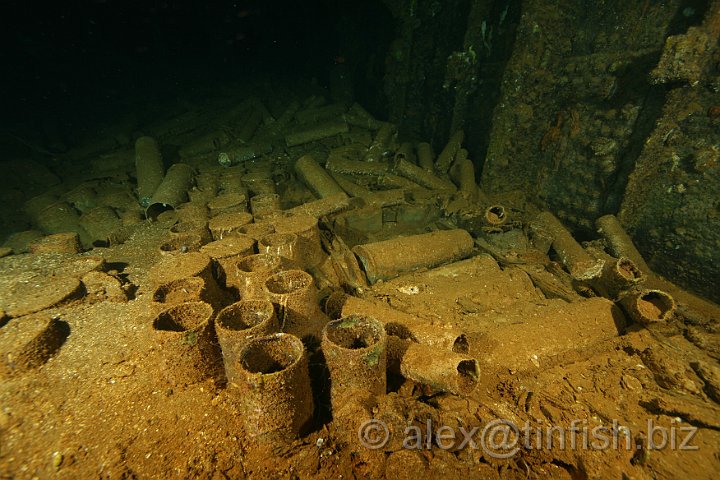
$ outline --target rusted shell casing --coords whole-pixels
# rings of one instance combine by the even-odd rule
[[[57,253],[74,254],[82,252],[82,248],[79,236],[76,232],[67,232],[63,233],[52,234],[41,238],[29,244],[29,251],[34,254],[51,253]]]
[[[386,163],[351,160],[336,155],[334,156],[331,155],[326,162],[325,168],[329,171],[342,174],[357,175],[383,175],[388,171],[389,167]]]
[[[214,275],[213,261],[208,255],[202,252],[190,252],[184,254],[164,256],[159,262],[151,267],[149,271],[149,279],[156,286],[176,280],[189,277],[201,277],[204,281],[207,294],[207,298],[212,305],[216,306],[222,304],[225,298],[225,294],[219,287]]]
[[[253,221],[253,216],[247,212],[234,212],[230,213],[223,213],[214,217],[209,221],[208,226],[210,232],[213,240],[220,240],[227,236],[230,236],[237,233],[241,227],[250,223]]]
[[[2,332],[0,339],[0,379],[21,375],[46,363],[61,347],[70,332],[70,328],[66,322],[57,317],[50,318],[46,315],[40,314],[25,316],[9,320],[5,317],[4,312],[0,311],[0,325]]]
[[[155,335],[164,364],[163,370],[174,385],[192,384],[218,374],[221,368],[220,352],[215,339],[211,322],[213,314],[213,309],[209,304],[202,302],[189,302],[172,306],[158,314],[153,321],[153,328]]]
[[[348,124],[343,120],[332,120],[315,125],[303,127],[285,136],[286,144],[290,147],[300,145],[314,141],[323,139],[349,132]]]
[[[417,144],[416,149],[417,153],[418,165],[423,169],[431,172],[434,168],[434,161],[435,155],[432,146],[428,143],[422,142]]]
[[[153,195],[163,180],[164,174],[163,160],[157,143],[153,138],[146,136],[137,139],[135,143],[135,162],[138,198],[140,205],[146,208],[150,205],[150,200]]]
[[[418,166],[403,159],[395,160],[392,170],[396,173],[424,187],[435,190],[452,192],[458,190],[452,182],[442,179],[434,174]]]
[[[325,259],[326,255],[322,248],[320,232],[317,218],[309,215],[295,214],[297,215],[289,215],[279,218],[274,221],[275,233],[287,233],[297,235],[297,258],[301,259],[301,264],[307,268],[311,268],[319,264]]]
[[[250,209],[252,214],[256,220],[261,220],[271,218],[279,214],[281,207],[280,196],[275,193],[270,194],[264,194],[256,195],[250,198]]]
[[[267,235],[275,232],[275,228],[272,223],[263,221],[264,222],[256,222],[247,224],[243,226],[238,229],[238,233],[245,235],[254,239],[257,241],[261,238]]]
[[[587,281],[592,280],[600,276],[605,262],[604,260],[594,258],[587,253],[562,224],[551,212],[542,212],[536,217],[535,222],[542,226],[542,228],[553,237],[552,247],[559,257],[562,263],[576,280]]]
[[[200,248],[200,251],[210,256],[213,260],[214,274],[220,285],[227,287],[227,272],[233,270],[233,265],[240,259],[256,253],[256,241],[250,237],[240,234],[235,234],[219,240],[211,242]]]
[[[273,274],[280,271],[283,266],[281,257],[268,254],[256,254],[234,259],[226,266],[225,273],[225,283],[228,288],[236,290],[241,299],[247,299],[268,298],[264,289],[264,283],[266,279]]]
[[[313,417],[314,406],[309,375],[308,362],[303,344],[297,337],[283,332],[271,335],[251,339],[241,351],[236,367],[237,374],[236,382],[230,385],[228,392],[238,404],[239,410],[246,413],[243,417],[246,434],[257,441],[268,441],[287,440],[302,434]]]
[[[632,320],[637,323],[646,326],[654,323],[665,322],[672,317],[676,309],[676,303],[672,296],[665,292],[660,290],[652,290],[644,289],[627,295],[619,301],[625,311]]]
[[[161,244],[159,248],[161,255],[173,255],[199,251],[203,244],[202,238],[197,233],[184,233],[182,234],[174,235],[169,239]]]
[[[291,215],[300,214],[309,215],[317,218],[349,210],[354,208],[354,204],[345,192],[342,192],[328,197],[306,203],[285,211]]]
[[[614,215],[606,215],[597,219],[595,223],[598,232],[604,239],[611,254],[617,258],[624,257],[630,259],[644,274],[650,274],[651,270],[627,233]]]
[[[369,162],[379,162],[390,152],[390,146],[397,131],[396,125],[389,123],[383,123],[377,131],[375,136],[364,157],[364,161]]]
[[[44,232],[50,234],[73,232],[78,234],[83,245],[88,246],[92,245],[91,237],[81,225],[79,216],[73,207],[65,202],[56,202],[44,209],[36,215],[35,220],[36,225]]]
[[[271,233],[258,240],[258,252],[261,253],[269,254],[287,259],[290,262],[300,265],[302,261],[299,253],[298,244],[298,235],[291,233]]]
[[[498,227],[507,223],[508,221],[508,216],[507,209],[502,205],[498,204],[494,204],[489,206],[485,209],[484,218],[485,223],[490,226]]]
[[[341,293],[333,293],[325,300],[325,310],[331,318],[338,318],[355,315],[373,317],[385,325],[385,330],[389,336],[424,344],[440,350],[452,351],[458,353],[468,353],[470,349],[470,339],[465,332],[456,328],[434,324],[386,305],[378,303]]]
[[[375,402],[375,398],[386,393],[386,378],[387,356],[386,348],[387,336],[382,323],[370,316],[352,315],[328,323],[324,326],[322,340],[322,350],[329,371],[330,381],[330,393],[333,412],[338,412],[348,401],[356,401],[369,406]]]
[[[415,343],[410,343],[402,355],[400,363],[401,375],[417,383],[428,386],[434,391],[447,391],[459,395],[467,395],[475,389],[480,376],[480,370],[477,360],[469,356],[448,351],[440,351],[429,346]]]
[[[159,214],[167,210],[173,209],[178,205],[188,200],[188,192],[192,185],[194,174],[193,168],[186,164],[178,163],[172,165],[168,170],[162,182],[152,196],[149,204],[145,212],[147,218],[155,220]]]
[[[632,261],[626,257],[622,257],[619,259],[607,259],[601,275],[593,285],[600,295],[613,300],[617,300],[632,290],[637,288],[644,280],[644,275]]]
[[[275,184],[270,173],[271,172],[259,171],[251,172],[244,175],[242,179],[243,183],[250,193],[251,195],[270,194],[276,193]]]
[[[153,301],[155,302],[172,305],[189,302],[205,302],[208,300],[205,285],[205,281],[199,277],[187,277],[170,281],[159,285],[153,292]]]
[[[267,277],[264,283],[265,296],[278,306],[278,314],[282,331],[297,336],[310,345],[319,343],[322,330],[329,318],[320,310],[318,293],[311,275],[301,270],[284,270]]]
[[[171,237],[182,237],[189,234],[197,235],[200,239],[202,244],[210,242],[212,238],[208,227],[208,223],[205,219],[199,219],[185,220],[181,220],[170,228],[169,231]]]
[[[215,321],[215,325],[219,343],[222,351],[223,361],[228,382],[237,383],[238,377],[237,369],[240,359],[240,353],[251,339],[268,335],[279,332],[279,326],[272,303],[266,300],[242,300],[228,306],[219,312]]]
[[[464,137],[464,130],[459,130],[453,134],[445,147],[439,155],[435,164],[435,170],[440,173],[446,173],[450,167],[454,159],[456,154],[461,147]]]
[[[359,259],[363,267],[370,284],[374,284],[379,280],[386,280],[422,268],[432,268],[442,264],[459,260],[468,257],[472,252],[474,241],[467,231],[460,229],[454,229],[404,237],[399,237],[389,240],[356,246],[352,250]]]
[[[459,188],[466,198],[475,198],[478,193],[478,188],[475,177],[475,167],[472,161],[467,158],[458,164],[457,172]]]
[[[226,213],[236,213],[247,212],[247,198],[245,194],[241,193],[226,193],[218,196],[209,201],[207,205],[210,217],[214,217]]]
[[[326,198],[335,195],[345,195],[343,190],[324,168],[317,163],[311,155],[305,155],[296,161],[295,166],[295,170],[303,182],[310,188],[312,192],[320,198]]]

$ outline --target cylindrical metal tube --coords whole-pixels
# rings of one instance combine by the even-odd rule
[[[471,349],[469,336],[456,328],[431,323],[383,304],[378,303],[341,293],[333,293],[325,300],[325,310],[331,318],[339,318],[353,315],[370,316],[382,322],[388,335],[418,343],[428,345],[440,350],[446,350],[458,353],[468,353]]]
[[[293,215],[298,214],[306,214],[318,218],[348,210],[353,208],[353,204],[345,192],[342,192],[329,197],[305,203],[286,211],[288,213]]]
[[[384,175],[389,169],[387,163],[379,162],[360,161],[347,159],[337,155],[331,155],[327,161],[325,167],[328,171],[337,173],[353,175]]]
[[[207,207],[211,218],[224,213],[239,213],[247,211],[247,197],[241,193],[228,193],[216,197],[207,203]]]
[[[234,234],[231,236],[227,236],[222,239],[211,242],[201,247],[200,251],[208,256],[212,259],[214,268],[213,267],[215,277],[221,285],[228,287],[227,280],[228,271],[233,271],[235,262],[247,256],[255,254],[255,240],[248,236],[240,234]]]
[[[319,264],[327,256],[322,248],[320,232],[317,218],[309,215],[301,215],[297,214],[278,218],[274,223],[275,233],[288,233],[297,235],[297,258],[301,260],[304,267],[311,268]]]
[[[42,210],[42,211],[36,215],[35,222],[38,227],[44,232],[49,234],[74,232],[79,235],[81,242],[84,246],[90,246],[92,241],[90,236],[80,223],[80,217],[72,206],[64,202],[57,202]]]
[[[153,291],[153,301],[170,305],[174,305],[189,302],[204,302],[208,300],[204,280],[199,277],[186,277],[161,284]]]
[[[387,337],[382,323],[372,317],[353,315],[329,322],[323,330],[322,350],[329,371],[330,381],[330,395],[333,412],[338,412],[348,401],[356,401],[369,406],[380,396],[386,394],[386,376],[387,356],[386,347]]]
[[[412,143],[406,142],[401,144],[395,152],[394,158],[396,162],[397,161],[402,159],[414,164],[418,164]]]
[[[213,314],[213,309],[209,304],[202,302],[190,302],[172,306],[160,313],[153,321],[153,327],[164,363],[164,370],[173,380],[176,385],[193,383],[201,381],[210,376],[219,374],[220,368],[220,353],[214,340],[210,321]]]
[[[331,120],[333,121],[324,122],[320,124],[304,127],[286,135],[285,140],[288,147],[300,145],[314,141],[320,140],[349,132],[349,128],[347,124],[344,120]]]
[[[203,244],[202,238],[198,234],[190,232],[176,235],[174,235],[168,240],[160,245],[160,253],[163,255],[173,255],[199,251]]]
[[[642,325],[648,325],[659,322],[665,322],[671,318],[674,313],[676,308],[676,304],[672,296],[665,292],[660,290],[640,290],[642,291],[632,293],[622,298],[620,303],[627,314],[633,321]]]
[[[595,224],[598,231],[605,241],[611,254],[617,258],[624,257],[629,258],[644,274],[650,274],[651,270],[629,236],[624,229],[615,215],[606,215],[597,219]]]
[[[269,152],[272,151],[272,147],[270,143],[257,142],[251,145],[240,145],[226,150],[218,155],[218,163],[224,167],[230,167],[241,163],[248,160],[251,160]]]
[[[377,162],[382,160],[389,152],[392,139],[397,130],[396,126],[390,123],[383,123],[378,130],[373,141],[363,159],[368,162]]]
[[[29,244],[29,251],[34,254],[53,253],[58,253],[73,254],[80,253],[82,249],[79,236],[76,232],[66,232],[62,233],[52,234],[41,238]]]
[[[154,193],[146,210],[146,217],[155,220],[159,214],[166,210],[173,209],[178,205],[188,200],[188,191],[191,187],[193,180],[194,172],[192,167],[186,164],[180,163],[172,165],[168,170],[162,182]]]
[[[258,241],[258,252],[281,257],[286,259],[290,262],[298,265],[302,265],[302,259],[300,258],[298,246],[298,236],[293,233],[272,233],[262,237]]]
[[[442,264],[468,257],[472,252],[474,241],[467,231],[460,229],[454,229],[404,237],[356,246],[352,250],[360,260],[370,284],[374,284],[379,280],[387,280],[420,268],[432,268]]]
[[[446,173],[453,161],[457,152],[461,147],[464,137],[464,130],[459,130],[453,134],[445,147],[438,157],[435,166],[435,170],[440,173]]]
[[[250,223],[253,221],[253,215],[247,212],[235,212],[231,213],[225,213],[219,214],[211,219],[208,224],[209,230],[213,240],[220,240],[227,236],[230,236],[238,232],[241,227]]]
[[[80,223],[88,234],[94,246],[108,246],[110,238],[112,238],[114,232],[120,228],[123,224],[113,208],[105,206],[101,206],[92,209],[84,213],[80,218]]]
[[[234,260],[227,265],[225,272],[225,282],[227,287],[236,290],[241,299],[267,298],[264,288],[265,279],[275,273],[281,270],[283,266],[281,257],[268,254],[255,254]]]
[[[337,194],[346,195],[342,189],[329,174],[329,173],[316,162],[312,156],[308,155],[303,155],[295,164],[295,169],[298,175],[307,186],[320,198],[326,198]]]
[[[327,316],[322,312],[319,306],[318,292],[315,286],[312,276],[303,270],[284,270],[267,277],[264,284],[265,296],[279,307],[278,315],[283,332],[293,334],[300,338],[308,345],[318,345],[322,330],[328,320]]]
[[[432,173],[420,167],[405,160],[401,159],[394,163],[393,171],[398,174],[420,185],[433,190],[448,191],[456,191],[457,189],[453,183],[442,179]]]
[[[488,225],[497,227],[503,225],[508,222],[508,217],[507,212],[504,206],[499,204],[494,204],[487,207],[485,211],[484,217],[485,221]]]
[[[417,144],[416,148],[418,161],[418,165],[423,169],[431,172],[434,168],[434,159],[435,155],[431,145],[425,142],[422,142]]]
[[[273,194],[264,194],[256,195],[250,198],[250,209],[252,214],[256,220],[262,220],[271,217],[279,213],[281,209],[280,196],[274,192]]]
[[[477,360],[469,356],[447,351],[440,351],[422,344],[410,343],[404,353],[400,363],[401,375],[417,383],[428,386],[434,391],[447,391],[459,395],[466,395],[472,392],[476,386],[480,375],[480,370]]]
[[[191,234],[197,235],[201,240],[202,244],[208,243],[212,238],[208,228],[206,220],[196,219],[191,220],[181,220],[169,229],[171,237],[176,237]]]
[[[478,188],[475,177],[475,171],[473,161],[466,159],[458,164],[458,179],[459,189],[466,198],[473,198],[477,195]]]
[[[535,221],[543,227],[553,237],[552,247],[559,257],[561,261],[575,279],[580,280],[591,280],[600,276],[604,265],[605,261],[601,259],[596,259],[589,255],[573,237],[556,217],[551,212],[542,212],[536,217]]]
[[[237,400],[242,412],[250,412],[244,418],[246,434],[256,440],[269,440],[288,439],[300,435],[312,419],[314,406],[309,375],[308,363],[303,344],[297,337],[282,332],[272,335],[251,339],[240,353],[240,358],[237,364],[237,380],[227,392]]]
[[[244,175],[242,180],[244,185],[252,195],[269,194],[276,193],[275,184],[269,172],[260,171],[262,172],[250,172]]]
[[[237,370],[240,358],[240,353],[252,338],[260,337],[279,332],[279,326],[272,303],[265,300],[242,300],[228,306],[219,312],[215,321],[216,330],[223,358],[227,380],[231,383],[237,383],[239,379]]]
[[[604,296],[612,300],[616,300],[623,296],[629,291],[636,288],[640,283],[644,281],[644,275],[630,259],[623,257],[619,259],[613,259],[609,258],[606,262],[600,277],[593,285],[600,295]]]
[[[138,198],[140,205],[145,208],[149,206],[151,198],[163,180],[164,172],[163,160],[157,143],[153,138],[146,136],[137,139],[135,143],[135,162],[137,185]]]
[[[250,223],[239,228],[238,232],[244,235],[251,237],[257,241],[261,238],[267,235],[275,232],[275,228],[273,224],[268,222],[256,222],[254,223]]]

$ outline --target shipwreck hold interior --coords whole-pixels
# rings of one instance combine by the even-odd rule
[[[0,126],[0,391],[0,478],[320,477],[575,478],[714,478],[720,433],[720,0],[351,0],[176,2],[94,0],[72,4],[9,1],[0,6],[3,105]],[[548,445],[545,429],[573,427],[610,429],[632,448],[562,448]],[[447,447],[440,430],[489,426],[513,426],[533,436],[523,448],[480,441]],[[656,447],[653,431],[693,433],[692,449]],[[352,337],[358,318],[374,336]],[[414,446],[413,428],[422,428],[422,442]]]

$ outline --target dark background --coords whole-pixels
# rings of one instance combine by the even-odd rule
[[[72,128],[84,129],[88,124],[110,122],[114,116],[141,109],[149,103],[204,95],[210,85],[250,81],[261,75],[291,84],[298,78],[315,78],[322,85],[327,85],[329,69],[339,61],[367,73],[369,62],[374,62],[374,83],[359,86],[358,96],[382,95],[377,86],[382,82],[382,61],[394,28],[391,16],[379,1],[319,0],[293,1],[228,1],[222,2],[107,0],[72,2],[24,2],[13,0],[1,3],[0,14],[2,21],[2,128],[18,135],[33,135],[41,123],[56,122],[72,144]]]

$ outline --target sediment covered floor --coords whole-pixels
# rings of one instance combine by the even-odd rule
[[[55,176],[39,164],[15,168],[12,178],[31,177],[45,190],[23,206],[37,228],[9,236],[0,258],[0,433],[0,474],[5,478],[339,478],[415,478],[443,476],[447,478],[674,478],[692,470],[696,478],[711,478],[719,468],[720,392],[718,308],[655,276],[609,217],[592,240],[579,245],[555,218],[513,195],[491,196],[480,191],[460,133],[437,155],[427,144],[398,143],[393,125],[376,120],[359,105],[334,102],[311,87],[281,104],[257,92],[216,99],[201,108],[169,111],[123,136],[123,126],[70,153]],[[282,329],[304,340],[299,355],[288,339],[284,350],[241,349],[248,336],[271,334]],[[297,392],[275,403],[257,395],[281,373],[296,367],[294,354],[308,364],[289,380]],[[351,341],[322,337],[327,323],[341,316],[359,332]],[[327,357],[334,342],[368,354],[343,361]],[[274,316],[274,323],[246,335],[245,329]],[[218,313],[238,301],[243,313]],[[379,330],[354,322],[369,316]],[[662,434],[674,435],[675,443],[662,445]],[[591,432],[617,441],[607,446]],[[78,158],[90,167],[77,170]]]

